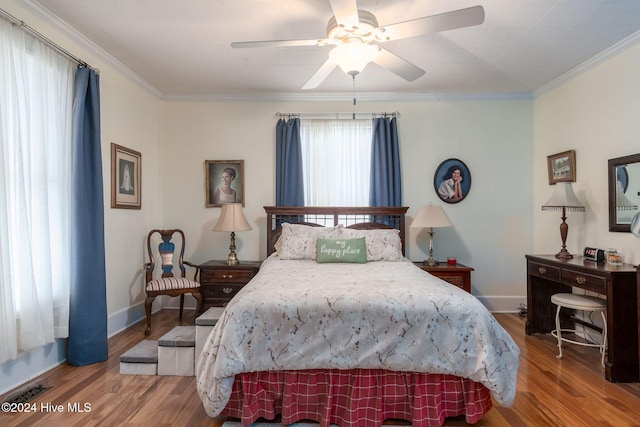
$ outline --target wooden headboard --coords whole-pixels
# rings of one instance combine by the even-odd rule
[[[402,244],[402,253],[405,254],[405,217],[408,207],[321,207],[299,206],[264,206],[267,217],[267,257],[274,252],[274,246],[281,233],[281,223],[295,223],[316,226],[335,226],[342,224],[348,228],[368,230],[373,229],[395,228],[400,230],[399,234]]]

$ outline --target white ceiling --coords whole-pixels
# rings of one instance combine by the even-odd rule
[[[328,19],[332,16],[329,0],[40,0],[16,0],[43,15],[52,15],[51,22],[62,21],[127,68],[163,96],[186,96],[263,97],[302,93],[300,88],[325,60],[331,47],[296,47],[232,49],[229,44],[234,41],[325,38]],[[385,94],[500,95],[534,93],[602,54],[637,42],[640,28],[640,0],[358,0],[358,7],[376,14],[380,26],[476,5],[484,6],[486,18],[482,25],[385,43],[385,48],[426,70],[425,75],[410,83],[375,64],[369,64],[356,79],[357,92]],[[353,92],[352,78],[337,68],[318,88],[303,92],[315,95]]]

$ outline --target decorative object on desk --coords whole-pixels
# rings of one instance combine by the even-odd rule
[[[213,231],[223,231],[230,232],[230,252],[226,260],[227,265],[237,265],[239,262],[235,251],[236,247],[235,242],[235,231],[248,231],[252,229],[248,223],[242,209],[242,203],[231,203],[229,204],[223,204],[220,216],[216,224],[213,229]]]
[[[589,247],[585,247],[583,253],[583,259],[597,262],[601,262],[605,261],[605,250],[597,248]]]
[[[228,203],[239,203],[244,206],[244,160],[205,160],[205,167],[206,207],[218,207]]]
[[[542,206],[542,210],[562,210],[562,222],[560,226],[560,233],[562,241],[562,249],[554,256],[561,259],[570,259],[574,256],[568,252],[566,248],[566,240],[568,232],[568,225],[566,222],[566,211],[585,211],[585,207],[581,203],[576,196],[573,190],[570,182],[558,182],[554,191],[550,199]]]
[[[141,153],[113,143],[111,143],[111,208],[134,209],[141,209]]]
[[[622,253],[614,249],[608,249],[606,252],[606,261],[608,264],[615,265],[622,265],[623,263],[623,258]]]
[[[616,232],[630,232],[630,224],[640,205],[640,154],[634,154],[608,160],[608,187],[609,231]]]
[[[429,204],[420,208],[418,213],[411,224],[411,228],[427,228],[430,236],[429,247],[429,258],[422,263],[425,265],[433,266],[437,264],[437,262],[433,257],[433,242],[434,228],[441,227],[448,227],[453,225],[441,206]]]
[[[457,260],[456,257],[448,257],[447,260],[447,264],[453,266],[455,266],[457,264]]]
[[[575,151],[573,150],[563,152],[548,156],[547,155],[548,172],[549,184],[555,184],[559,182],[576,182]]]
[[[438,166],[434,175],[434,187],[439,198],[443,201],[451,204],[460,202],[468,195],[471,184],[471,175],[469,170],[465,163],[458,159],[452,158],[444,161]]]

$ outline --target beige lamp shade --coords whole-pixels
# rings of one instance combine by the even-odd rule
[[[220,216],[212,231],[230,232],[230,252],[226,260],[228,265],[237,265],[239,261],[236,254],[235,235],[235,231],[248,231],[252,229],[244,215],[241,203],[234,203],[230,204],[223,204],[222,207]]]
[[[441,206],[429,204],[421,207],[418,213],[411,224],[411,228],[431,228],[448,227],[453,225]]]
[[[222,207],[220,216],[215,226],[214,225],[213,231],[224,231],[228,232],[237,231],[248,231],[252,229],[245,217],[241,203],[233,203],[229,204],[223,204]]]
[[[542,206],[542,210],[555,210],[564,208],[571,211],[583,211],[586,209],[578,199],[573,190],[570,182],[560,182],[554,185],[557,185],[550,199]]]
[[[448,227],[453,225],[441,206],[429,204],[428,205],[422,206],[418,212],[411,225],[411,228],[428,228],[430,237],[429,244],[429,258],[423,261],[423,264],[431,266],[437,265],[438,263],[433,256],[433,237],[434,233],[433,228]]]

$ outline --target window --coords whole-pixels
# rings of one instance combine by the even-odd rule
[[[0,98],[3,102],[0,106],[0,363],[15,358],[18,353],[28,351],[68,335],[69,273],[70,248],[69,237],[71,202],[72,107],[75,64],[5,20],[0,18]]]
[[[338,120],[300,119],[300,126],[303,163],[305,206],[368,206],[369,200],[372,130],[372,119]]]

